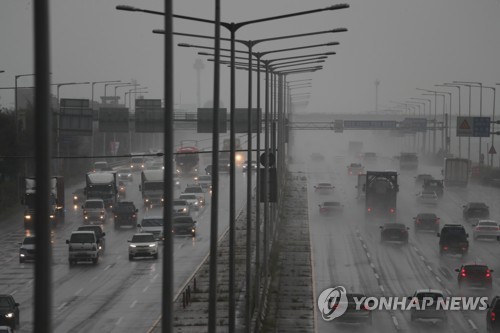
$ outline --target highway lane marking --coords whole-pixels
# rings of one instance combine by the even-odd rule
[[[112,265],[109,265],[105,267],[104,271],[106,271],[111,268]]]
[[[145,292],[149,289],[149,286],[145,286],[147,287],[143,288],[142,292],[144,293]]]
[[[427,268],[432,272],[433,271],[431,267],[428,265],[427,264]]]
[[[118,325],[122,322],[123,318],[124,317],[120,317],[115,324],[116,325]]]
[[[119,260],[121,259],[122,255],[118,255],[116,259]]]
[[[366,252],[366,256],[369,258],[371,258],[371,257],[370,253]]]
[[[9,294],[14,295],[17,293],[17,290],[15,290]]]
[[[78,296],[83,290],[83,288],[81,288],[75,292],[75,296]]]
[[[156,274],[151,278],[151,282],[155,282],[153,281],[156,280],[159,275],[160,274]]]
[[[370,266],[374,269],[375,269],[375,265],[372,263],[370,263]]]
[[[65,302],[61,304],[57,309],[58,310],[60,310],[68,304]]]
[[[379,275],[376,273],[374,273],[376,279],[378,280],[379,279]]]
[[[135,300],[131,303],[130,308],[134,308],[137,302],[137,300]]]
[[[178,249],[181,249],[184,245],[182,242],[180,245],[179,243]]]
[[[385,292],[385,290],[383,286],[381,285],[379,285],[380,290],[383,292]]]
[[[422,261],[425,261],[425,258],[423,256],[419,256]]]
[[[363,243],[362,245],[365,250],[367,250],[367,248],[366,244]]]
[[[97,276],[95,276],[89,280],[91,281],[89,282],[92,282],[96,280],[97,278]]]
[[[435,276],[435,277],[438,281],[439,282],[441,283],[443,281],[438,277],[440,276]]]
[[[392,322],[393,320],[394,325],[398,331],[400,329],[399,326],[399,324],[397,318],[395,316],[391,316],[392,318]]]
[[[451,291],[447,289],[445,289],[445,292],[449,295],[451,295]]]
[[[29,285],[33,283],[34,281],[34,279],[30,279],[27,283]]]
[[[478,329],[478,328],[471,319],[468,319],[468,321],[473,330],[477,331]]]

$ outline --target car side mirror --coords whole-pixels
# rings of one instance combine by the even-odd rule
[[[472,227],[476,227],[478,225],[476,224],[472,224]]]
[[[321,208],[321,204],[317,204],[319,205],[317,206]]]
[[[440,237],[440,233],[437,233],[437,237]]]
[[[466,206],[464,205],[461,207],[466,208]]]
[[[105,236],[107,234],[104,232],[103,231],[102,236]]]
[[[408,227],[405,228],[408,230],[410,230],[410,228]]]
[[[131,242],[131,240],[127,240],[127,242]]]
[[[139,212],[138,211],[137,207],[135,210],[135,213]]]
[[[66,240],[66,244],[69,244],[69,240]]]
[[[383,226],[379,226],[380,229],[383,229]]]
[[[460,269],[456,268],[458,269],[453,270],[456,272],[460,272]]]
[[[141,228],[141,225],[139,224],[137,224],[137,228]]]

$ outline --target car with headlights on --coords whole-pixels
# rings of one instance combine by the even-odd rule
[[[486,326],[487,332],[500,332],[500,296],[494,296],[491,301],[491,302],[488,307],[488,309],[486,313]],[[497,315],[499,315],[499,318],[496,318]]]
[[[363,174],[364,172],[364,167],[359,163],[352,163],[348,166],[347,167],[349,176],[350,175],[356,175]]]
[[[342,213],[344,209],[344,204],[343,206],[340,202],[332,201],[326,201],[318,205],[319,207],[319,213],[322,215],[330,215],[336,213]]]
[[[365,299],[369,299],[364,294],[358,293],[347,293],[345,301],[340,300],[338,303],[332,304],[331,309],[334,310],[338,307],[346,308],[346,311],[339,317],[335,318],[334,323],[350,323],[372,325],[372,310],[369,310],[365,303],[366,302],[362,302],[358,308],[355,300]],[[374,304],[369,304],[367,305],[371,306]]]
[[[500,226],[498,222],[493,220],[479,220],[477,224],[473,224],[473,239],[485,238],[489,238],[496,239],[499,235],[500,237]]]
[[[186,200],[176,199],[174,199],[173,202],[173,211],[174,215],[184,215],[189,216],[190,214],[190,206]]]
[[[407,244],[409,239],[408,234],[409,227],[401,223],[387,223],[382,226],[380,226],[381,240],[382,243],[389,242],[397,242]]]
[[[28,260],[35,260],[35,236],[27,236],[23,239],[24,240],[18,244],[20,245],[19,252],[19,263],[23,263]]]
[[[483,264],[469,263],[471,264],[463,264],[460,268],[454,269],[458,274],[457,279],[459,288],[462,288],[463,286],[470,287],[480,287],[490,289],[492,288],[492,274],[493,270],[488,267],[487,265]]]
[[[2,325],[0,327],[0,333],[12,333],[14,332],[11,327]]]
[[[77,231],[92,231],[95,233],[97,240],[98,247],[101,255],[102,254],[103,254],[105,250],[106,246],[106,240],[105,236],[106,234],[103,230],[100,225],[89,225],[85,226],[82,226],[78,227]]]
[[[205,190],[198,184],[188,184],[184,190],[185,191],[181,194],[194,194],[198,197],[199,207],[207,205],[206,204]]]
[[[424,230],[428,230],[436,232],[436,233],[439,232],[440,223],[440,219],[436,214],[432,213],[420,213],[415,217],[413,218],[414,222],[414,231],[417,232]]]
[[[125,181],[132,182],[133,180],[133,174],[131,169],[129,168],[119,168],[117,171],[117,177],[118,181]]]
[[[12,295],[4,294],[0,294],[0,325],[4,325],[8,326],[14,330],[20,325],[20,316],[19,303],[15,302],[15,301]]]
[[[211,193],[212,183],[212,177],[209,175],[199,175],[197,180],[197,184],[198,184],[206,191],[210,191]]]
[[[438,197],[436,193],[432,191],[423,191],[417,194],[417,202],[418,204],[427,205],[437,205],[438,203]]]
[[[82,206],[83,212],[83,224],[105,224],[107,216],[105,202],[101,199],[87,199]]]
[[[138,210],[135,205],[133,201],[121,201],[116,203],[112,210],[114,217],[114,228],[117,229],[121,228],[123,225],[127,225],[133,227],[137,226],[137,216]]]
[[[85,191],[83,188],[82,188],[75,190],[73,193],[73,204],[75,207],[76,208],[84,202],[86,198]]]
[[[130,243],[128,248],[129,258],[130,261],[137,257],[153,257],[154,259],[158,259],[158,242],[155,236],[151,233],[135,233],[132,237],[128,242]]]
[[[181,193],[183,194],[180,194],[179,199],[184,200],[186,200],[191,208],[195,210],[199,210],[201,205],[200,205],[198,197],[196,194],[185,193]]]
[[[196,236],[196,228],[197,222],[193,220],[191,216],[175,216],[173,217],[172,226],[172,233],[176,235],[188,235],[194,237]]]
[[[181,186],[181,178],[176,174],[174,174],[173,177],[173,181],[174,185],[176,188],[180,188]]]
[[[242,165],[242,172],[246,172],[249,169],[253,171],[256,171],[258,167],[258,165],[256,161],[251,161],[250,166],[250,168],[248,164],[249,164],[248,160],[245,160]]]

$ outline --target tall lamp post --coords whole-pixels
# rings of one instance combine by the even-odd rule
[[[494,132],[495,118],[496,98],[496,87],[490,86],[483,86],[483,88],[490,89],[492,90],[493,94],[493,106],[492,119],[490,127],[491,142],[491,147],[493,147],[489,149],[494,149],[494,139],[495,135]],[[495,154],[490,154],[490,166],[493,166],[493,155]],[[489,150],[487,153],[489,154]]]
[[[480,105],[479,116],[482,117],[482,104],[483,86],[481,82],[477,82],[459,81],[453,81],[453,83],[458,84],[465,85],[479,86],[480,90]],[[484,160],[482,152],[482,137],[479,137],[479,165],[482,165],[484,162]],[[469,87],[470,90],[470,86]]]
[[[458,88],[458,117],[462,116],[461,115],[461,86],[457,84],[443,83],[445,84],[440,85],[438,84],[434,86],[437,86],[451,88]],[[458,137],[458,149],[459,153],[458,155],[460,159],[461,157],[461,142],[462,136]],[[450,114],[450,125],[449,134],[451,140],[451,121],[452,119],[451,115],[451,111]],[[450,99],[450,103],[452,103],[451,102],[451,98]],[[450,104],[450,109],[452,105]]]
[[[435,91],[429,91],[429,93],[424,93],[421,95],[431,95],[435,96],[435,98],[439,97],[443,97],[443,101],[441,129],[441,148],[443,152],[443,154],[446,153],[445,133],[446,123],[445,125],[446,119],[446,94],[451,94],[450,92],[446,93]]]

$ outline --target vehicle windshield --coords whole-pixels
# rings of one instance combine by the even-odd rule
[[[134,235],[131,240],[132,243],[154,243],[155,241],[155,239],[153,235],[151,234],[149,235]]]
[[[25,237],[23,241],[23,244],[26,245],[31,244],[35,244],[35,237]]]
[[[338,206],[341,204],[337,202],[326,202],[325,201],[324,206]]]
[[[476,217],[474,218],[488,217],[489,215],[489,213],[487,209],[483,208],[472,208],[467,211],[468,218],[469,217]]]
[[[82,234],[78,233],[79,234],[72,234],[71,236],[70,243],[94,243],[95,241],[95,237],[94,239],[93,234],[87,233]]]
[[[184,200],[174,200],[173,203],[174,206],[183,206],[187,205],[187,202]]]
[[[144,227],[148,227],[163,226],[163,220],[161,219],[143,219],[141,223],[141,226]]]
[[[198,179],[198,181],[211,181],[211,176],[199,176]]]
[[[486,272],[488,269],[488,267],[483,265],[468,265],[464,266],[464,269],[469,272]]]
[[[87,201],[85,204],[85,208],[97,209],[101,209],[104,208],[103,202],[99,201]]]
[[[189,199],[193,200],[191,199],[196,199],[196,196],[194,195],[188,194],[190,195],[181,195],[181,198],[184,199],[191,200]]]
[[[144,160],[144,158],[142,157],[132,157],[131,160],[132,163],[135,164],[142,164]]]
[[[191,188],[186,188],[184,192],[187,193],[203,193],[203,190],[201,188],[197,187],[189,187]]]
[[[11,306],[11,303],[10,303],[8,298],[6,297],[0,297],[0,307],[3,308],[7,308]]]
[[[175,217],[173,222],[176,224],[179,224],[186,223],[184,224],[193,223],[193,221],[191,217]]]
[[[427,293],[423,292],[417,294],[417,298],[420,300],[422,300],[425,298],[430,298],[434,300],[435,301],[439,299],[439,298],[443,298],[443,295],[438,293],[428,292]]]
[[[131,173],[131,170],[129,169],[119,169],[118,172],[120,174],[127,174]]]
[[[162,182],[145,182],[144,185],[143,190],[163,190],[164,183]]]

